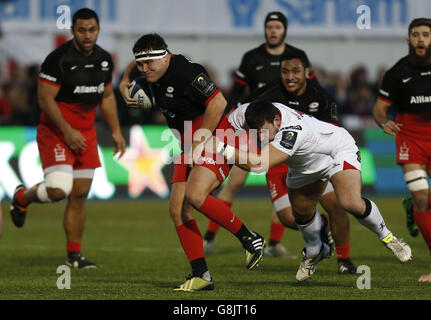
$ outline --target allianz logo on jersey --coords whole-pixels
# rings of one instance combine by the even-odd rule
[[[426,96],[420,95],[422,96],[411,96],[410,103],[411,104],[418,104],[427,103],[431,103],[431,96]]]
[[[104,81],[97,86],[76,86],[73,92],[75,94],[83,94],[96,93],[100,94],[104,92]]]

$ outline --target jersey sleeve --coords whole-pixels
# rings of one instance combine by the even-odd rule
[[[220,90],[218,87],[209,76],[206,70],[200,64],[191,63],[188,71],[187,80],[189,83],[187,93],[190,99],[194,102],[202,105],[206,107],[213,98]]]
[[[289,129],[279,130],[274,139],[271,143],[272,146],[276,148],[280,151],[289,155],[289,156],[293,156],[299,147],[299,146],[304,144],[305,137],[305,133],[301,130]]]
[[[41,65],[41,69],[39,75],[39,79],[42,81],[58,87],[60,87],[62,83],[62,74],[63,74],[61,66],[61,59],[58,51],[54,51],[49,54]]]
[[[249,103],[240,105],[229,115],[228,120],[230,123],[235,129],[236,130],[247,129],[247,127],[245,119],[245,112],[249,104]]]
[[[240,65],[236,71],[235,70],[234,78],[235,82],[243,86],[247,86],[249,81],[248,76],[250,72],[249,71],[250,66],[249,55],[246,53],[243,57],[241,61]]]
[[[399,89],[397,85],[397,82],[392,71],[390,70],[384,75],[380,89],[379,88],[378,98],[384,101],[385,102],[392,104],[397,98],[397,94],[399,91]]]
[[[102,60],[102,64],[106,64],[106,63],[108,64],[106,68],[109,69],[107,72],[105,83],[105,87],[106,86],[112,85],[113,76],[112,78],[114,67],[114,63],[112,58],[110,54],[108,54],[107,59],[103,61]],[[103,65],[102,66],[103,69]]]
[[[331,95],[322,88],[321,87],[316,91],[321,93],[320,94],[321,99],[322,97],[321,103],[322,105],[318,112],[315,116],[317,119],[334,124],[339,125],[338,108],[338,106],[336,102]]]

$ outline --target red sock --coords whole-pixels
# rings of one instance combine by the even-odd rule
[[[81,250],[81,242],[67,242],[66,248],[67,252],[80,252]]]
[[[17,196],[17,200],[19,205],[25,207],[27,207],[29,203],[25,200],[24,195],[24,191],[25,193],[26,189],[22,189],[18,191]]]
[[[285,228],[283,224],[275,223],[276,222],[271,222],[270,231],[270,235],[269,240],[272,241],[276,242],[280,242],[284,232]]]
[[[187,257],[190,262],[196,259],[204,257],[203,246],[203,240],[196,221],[192,219],[183,224],[176,228],[177,233],[184,251]]]
[[[431,211],[429,210],[425,212],[418,212],[414,210],[413,209],[413,213],[415,221],[418,226],[425,241],[429,248],[430,246],[431,248]]]
[[[218,224],[211,220],[210,219],[207,227],[207,232],[216,233],[218,230],[220,226]]]
[[[242,225],[242,223],[226,204],[225,202],[221,200],[208,195],[199,210],[209,218],[235,235],[238,232]]]
[[[337,258],[340,259],[346,259],[350,257],[350,243],[349,243],[345,246],[335,246],[337,254]]]
[[[220,227],[218,224],[211,220],[210,220],[208,224],[207,231],[207,232],[216,233]],[[230,202],[220,199],[222,201],[230,208],[232,207],[232,202]]]

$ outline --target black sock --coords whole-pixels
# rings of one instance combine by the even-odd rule
[[[190,262],[192,269],[192,274],[194,277],[198,277],[202,278],[204,273],[208,271],[207,265],[204,257],[193,260],[193,261]]]
[[[269,246],[273,246],[272,247],[276,246],[279,242],[279,241],[270,240],[269,242]]]
[[[204,236],[204,240],[209,241],[209,242],[213,241],[215,237],[215,233],[213,232],[207,231]]]
[[[242,243],[243,241],[243,240],[249,237],[252,237],[253,235],[247,228],[243,223],[241,227],[239,230],[235,235]]]
[[[81,252],[74,252],[68,251],[68,259],[76,259],[80,257],[81,256]]]

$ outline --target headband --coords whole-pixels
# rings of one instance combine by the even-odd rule
[[[166,56],[168,52],[166,51],[168,50],[151,50],[151,49],[147,51],[134,52],[135,60],[137,61],[141,61],[155,59],[160,59]]]

